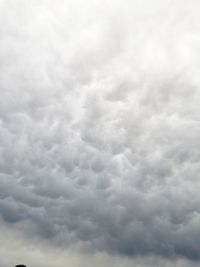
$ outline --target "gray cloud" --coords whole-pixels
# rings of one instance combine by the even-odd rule
[[[0,247],[0,254],[5,256],[1,258],[0,266],[14,266],[18,262],[26,262],[27,266],[70,266],[96,266],[100,267],[109,265],[110,266],[123,266],[127,267],[134,266],[138,267],[151,266],[163,266],[170,267],[175,265],[185,267],[190,266],[194,267],[197,266],[198,262],[189,262],[184,259],[177,259],[176,261],[164,260],[161,258],[148,257],[144,258],[142,257],[132,258],[116,256],[114,257],[105,253],[96,253],[95,255],[83,253],[79,251],[75,251],[71,249],[66,250],[66,249],[52,247],[47,245],[39,245],[37,242],[37,245],[29,241],[27,242],[11,231],[4,228],[4,230],[1,234]]]
[[[155,256],[173,259],[182,257],[191,260],[199,260],[200,250],[200,209],[199,184],[200,133],[199,122],[200,116],[199,103],[200,97],[199,84],[199,51],[200,43],[198,10],[199,6],[198,1],[164,1],[129,1],[125,4],[121,0],[108,2],[88,1],[29,1],[29,4],[22,0],[17,2],[13,1],[0,1],[1,38],[0,53],[0,221],[7,227],[31,240],[50,243],[63,248],[75,247],[86,252],[105,253],[121,256]]]

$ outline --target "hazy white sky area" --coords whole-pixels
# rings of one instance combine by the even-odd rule
[[[22,263],[30,267],[101,267],[105,266],[114,267],[188,267],[199,266],[200,260],[200,43],[200,0],[194,0],[56,0],[0,0],[0,267],[10,267]]]

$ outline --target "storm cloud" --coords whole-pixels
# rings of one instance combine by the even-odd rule
[[[67,250],[73,247],[85,254],[105,253],[111,257],[158,257],[164,260],[184,260],[192,262],[200,260],[200,163],[200,81],[199,77],[200,57],[200,21],[199,16],[200,4],[198,0],[182,1],[113,0],[109,1],[53,0],[28,1],[0,0],[0,186],[0,210],[1,232],[6,227],[28,242],[36,242]]]

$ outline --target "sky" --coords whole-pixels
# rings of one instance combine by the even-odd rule
[[[200,262],[200,95],[200,0],[100,0],[0,0],[0,267],[9,267],[24,263],[28,267],[101,267],[105,266],[116,267],[197,267]]]

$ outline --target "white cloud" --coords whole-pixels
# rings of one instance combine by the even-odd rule
[[[1,42],[0,47],[0,189],[0,211],[1,221],[31,243],[32,239],[42,242],[50,242],[52,246],[48,255],[52,254],[55,246],[69,250],[73,246],[89,253],[80,257],[93,257],[92,253],[107,253],[111,255],[137,257],[146,257],[150,254],[167,259],[184,257],[191,260],[199,260],[199,185],[199,116],[200,84],[198,71],[200,60],[198,52],[200,45],[198,1],[126,1],[56,1],[22,1],[0,1]]]

